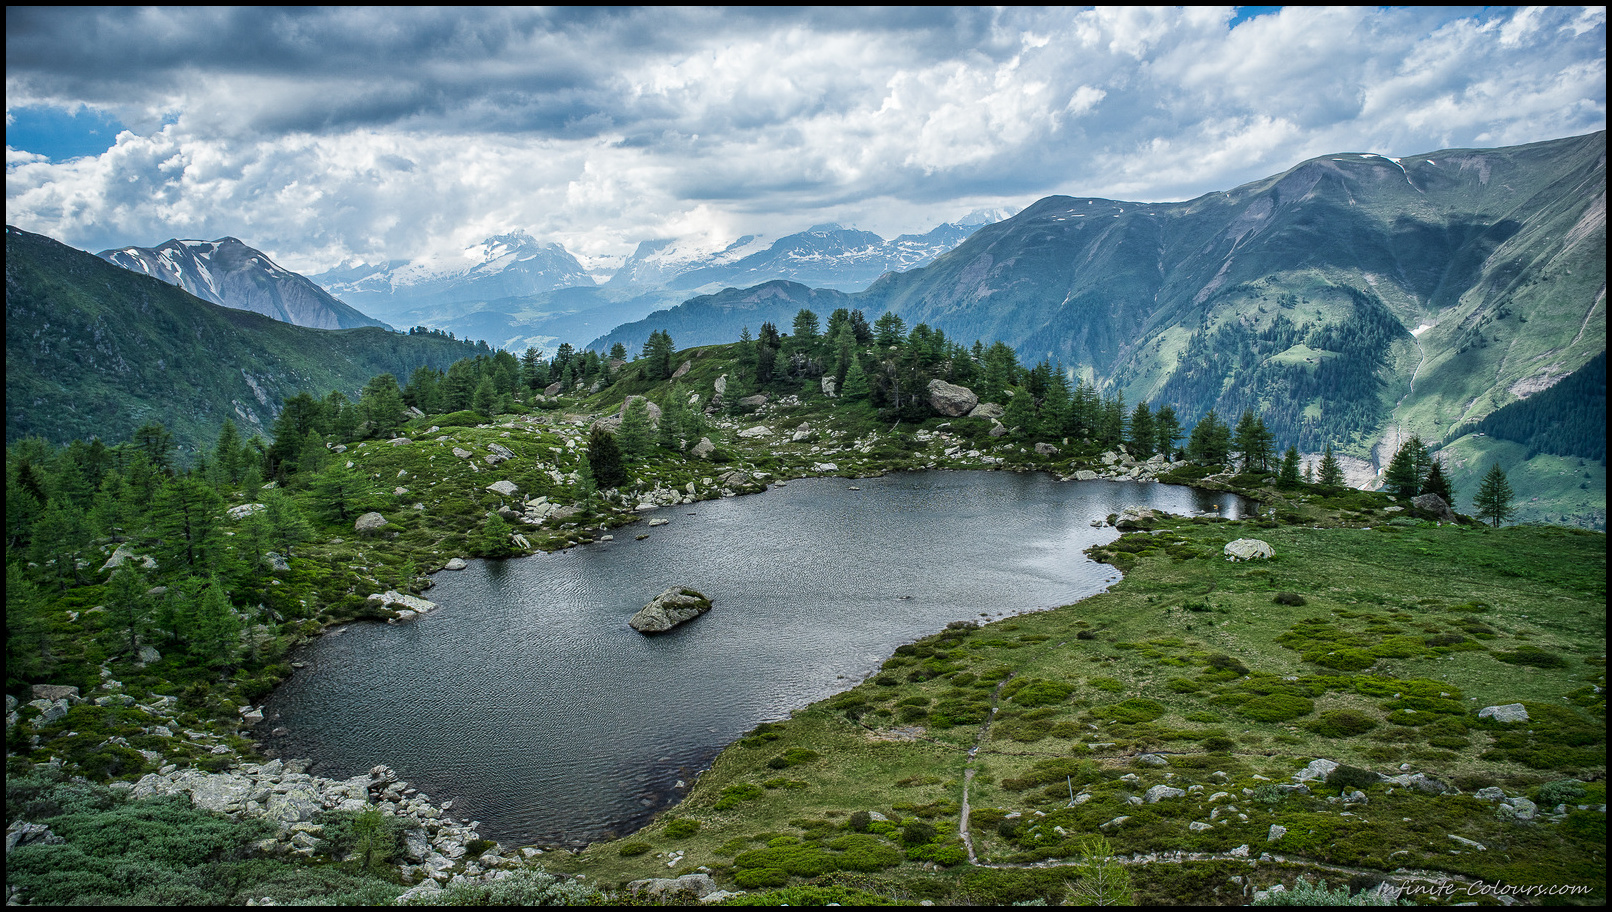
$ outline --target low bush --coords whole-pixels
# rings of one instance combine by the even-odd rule
[[[1501,652],[1493,653],[1495,658],[1508,664],[1544,668],[1562,668],[1567,666],[1567,661],[1560,656],[1531,645],[1524,644],[1509,652]]]
[[[1282,592],[1273,597],[1273,602],[1277,604],[1289,606],[1302,606],[1307,604],[1307,599],[1300,594],[1288,592]]]
[[[652,846],[644,842],[629,842],[621,845],[618,850],[619,854],[624,857],[631,857],[644,854],[652,850]]]
[[[1307,730],[1324,737],[1341,738],[1353,737],[1366,733],[1377,726],[1377,722],[1363,712],[1350,709],[1327,710],[1305,726]]]
[[[1255,721],[1272,723],[1289,721],[1309,714],[1314,711],[1313,701],[1295,695],[1283,693],[1275,693],[1251,699],[1235,709],[1238,713]]]
[[[1116,704],[1112,704],[1095,708],[1093,712],[1101,718],[1105,718],[1115,722],[1133,724],[1155,721],[1163,716],[1167,711],[1163,704],[1149,698],[1132,698]]]
[[[676,839],[686,838],[699,832],[701,824],[698,820],[686,818],[677,818],[666,823],[665,832],[668,837]],[[760,789],[755,789],[757,794],[753,796],[747,793],[745,797],[757,797],[760,793]]]

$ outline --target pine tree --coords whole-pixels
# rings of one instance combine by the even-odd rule
[[[470,545],[472,550],[478,557],[499,558],[510,556],[516,552],[509,525],[498,514],[488,514],[482,528]]]
[[[1340,486],[1344,484],[1345,479],[1341,468],[1334,454],[1330,442],[1325,447],[1316,480],[1318,484],[1329,486]]]
[[[1429,461],[1424,447],[1419,437],[1413,436],[1399,448],[1384,472],[1384,486],[1396,496],[1406,498],[1413,498],[1419,493]]]
[[[853,353],[850,358],[841,395],[843,399],[850,401],[865,401],[871,393],[871,387],[866,373],[859,358]]]
[[[483,377],[478,383],[472,396],[472,409],[489,418],[495,417],[498,411],[498,397],[495,383],[491,377]]]
[[[1483,478],[1478,492],[1474,499],[1474,508],[1478,518],[1492,520],[1494,527],[1498,528],[1503,521],[1514,515],[1515,509],[1511,504],[1513,491],[1503,470],[1496,462]]]
[[[621,451],[614,436],[604,428],[596,426],[591,432],[586,457],[600,490],[618,487],[629,479],[624,465]]]
[[[672,364],[675,352],[674,344],[668,332],[657,330],[650,335],[643,348],[644,370],[646,378],[652,381],[662,381],[668,379],[673,371]]]
[[[1440,462],[1435,458],[1431,462],[1427,475],[1422,484],[1420,494],[1436,494],[1448,504],[1453,506],[1455,495],[1453,487],[1444,473]]]
[[[1155,418],[1146,402],[1139,402],[1131,414],[1128,446],[1133,456],[1140,460],[1148,459],[1154,454],[1157,440],[1157,428]]]
[[[369,435],[384,438],[395,436],[402,424],[405,411],[401,392],[393,375],[389,373],[383,373],[370,380],[362,392],[359,407],[360,415],[370,424]]]
[[[192,655],[214,667],[229,665],[234,662],[238,650],[241,630],[240,620],[233,611],[223,586],[216,578],[211,578],[192,603],[192,613],[187,632]]]
[[[1228,460],[1231,449],[1231,433],[1229,427],[1222,422],[1214,410],[1210,410],[1195,426],[1189,437],[1187,450],[1189,459],[1200,465],[1224,465]]]
[[[1156,440],[1156,452],[1162,453],[1167,459],[1174,460],[1178,449],[1178,444],[1182,437],[1179,421],[1173,408],[1167,405],[1160,408],[1154,415],[1154,421]]]
[[[114,572],[107,584],[106,605],[107,615],[118,632],[121,646],[125,646],[130,654],[138,653],[139,637],[148,622],[149,606],[146,594],[150,585],[138,568],[137,561],[127,560]]]
[[[1299,484],[1300,478],[1299,466],[1300,462],[1298,451],[1295,446],[1290,446],[1284,453],[1278,477],[1278,484],[1283,487],[1290,488],[1295,487]]]
[[[622,417],[620,426],[616,436],[616,442],[623,457],[629,461],[638,462],[647,457],[653,448],[655,439],[646,401],[641,397],[634,397],[629,402]]]
[[[887,348],[898,345],[903,341],[907,333],[907,329],[904,320],[891,311],[885,311],[873,325],[874,340],[879,346]]]

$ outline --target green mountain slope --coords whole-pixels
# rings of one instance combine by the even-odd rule
[[[8,226],[6,230],[6,440],[34,434],[59,443],[75,438],[121,441],[148,420],[164,422],[182,446],[210,444],[225,418],[234,419],[245,434],[267,431],[284,398],[303,390],[320,395],[337,388],[355,399],[364,383],[379,373],[391,372],[402,382],[422,364],[445,370],[455,360],[489,350],[483,346],[431,335],[404,335],[377,328],[326,331],[293,326],[262,315],[212,305],[162,281],[127,270],[49,239]]]
[[[886,308],[962,337],[1002,338],[1028,358],[1056,359],[1138,399],[1162,400],[1193,419],[1214,406],[1223,414],[1262,404],[1276,434],[1313,450],[1326,440],[1351,439],[1362,456],[1396,418],[1402,431],[1434,439],[1580,366],[1605,347],[1605,133],[1495,150],[1448,150],[1396,160],[1356,153],[1322,156],[1268,179],[1182,203],[1141,204],[1056,197],[1043,200],[1013,219],[986,228],[928,268],[886,276],[860,299],[871,312]]]

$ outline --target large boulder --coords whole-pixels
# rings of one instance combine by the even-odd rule
[[[1227,544],[1223,550],[1228,560],[1235,561],[1262,559],[1268,559],[1274,556],[1274,549],[1266,542],[1255,539],[1239,539]]]
[[[1430,493],[1419,495],[1412,499],[1412,504],[1417,510],[1431,514],[1440,522],[1458,522],[1458,517],[1447,502],[1438,494]]]
[[[969,411],[968,417],[981,417],[991,419],[999,419],[1005,414],[1005,410],[1003,406],[994,403],[982,402]]]
[[[628,625],[642,633],[649,634],[665,632],[710,610],[711,604],[709,599],[697,591],[682,587],[673,587],[664,591],[632,617]]]
[[[503,496],[513,496],[520,488],[514,483],[507,480],[502,480],[486,486],[485,489]]]
[[[616,416],[618,420],[624,418],[629,408],[635,400],[642,400],[645,404],[650,425],[658,428],[662,412],[659,406],[640,395],[630,395],[625,399]]]
[[[978,396],[968,388],[948,383],[939,379],[932,379],[928,386],[929,403],[939,414],[949,417],[960,417],[966,415],[979,404]]]
[[[354,528],[357,533],[376,533],[389,523],[380,513],[370,512],[364,514],[357,519]]]
[[[1518,703],[1501,705],[1494,705],[1482,708],[1477,715],[1481,719],[1492,719],[1497,722],[1504,723],[1529,722],[1529,718],[1525,705]]]
[[[687,904],[691,900],[699,900],[717,891],[717,886],[709,874],[695,873],[673,878],[653,878],[634,881],[627,884],[628,894],[635,898],[646,898],[656,904]]]

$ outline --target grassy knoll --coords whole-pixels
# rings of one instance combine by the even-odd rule
[[[1096,554],[1127,566],[1127,577],[1110,592],[1071,606],[974,628],[957,627],[900,649],[880,672],[857,687],[759,730],[724,752],[681,805],[637,835],[592,847],[563,864],[607,884],[710,868],[727,889],[841,883],[897,899],[975,902],[1062,897],[1076,873],[1014,866],[1079,861],[1081,839],[1102,832],[1122,857],[1197,852],[1198,861],[1131,865],[1137,900],[1162,902],[1245,902],[1238,876],[1258,888],[1307,872],[1363,886],[1402,867],[1516,885],[1568,883],[1588,886],[1604,900],[1604,701],[1605,557],[1601,535],[1554,528],[1478,529],[1403,521],[1369,528],[1181,521],[1126,536]],[[964,772],[986,717],[993,723],[972,764],[970,835],[983,866],[968,866],[958,836]],[[1473,793],[1491,785],[1542,804],[1537,821],[1506,820]],[[1223,544],[1246,535],[1270,542],[1274,560],[1235,564],[1221,558]],[[1316,757],[1343,763],[1343,772],[1300,791],[1278,788]],[[1461,792],[1436,795],[1361,772],[1421,772]],[[1521,702],[1531,721],[1506,725],[1477,719],[1480,707]],[[1154,785],[1187,793],[1146,803]]]

